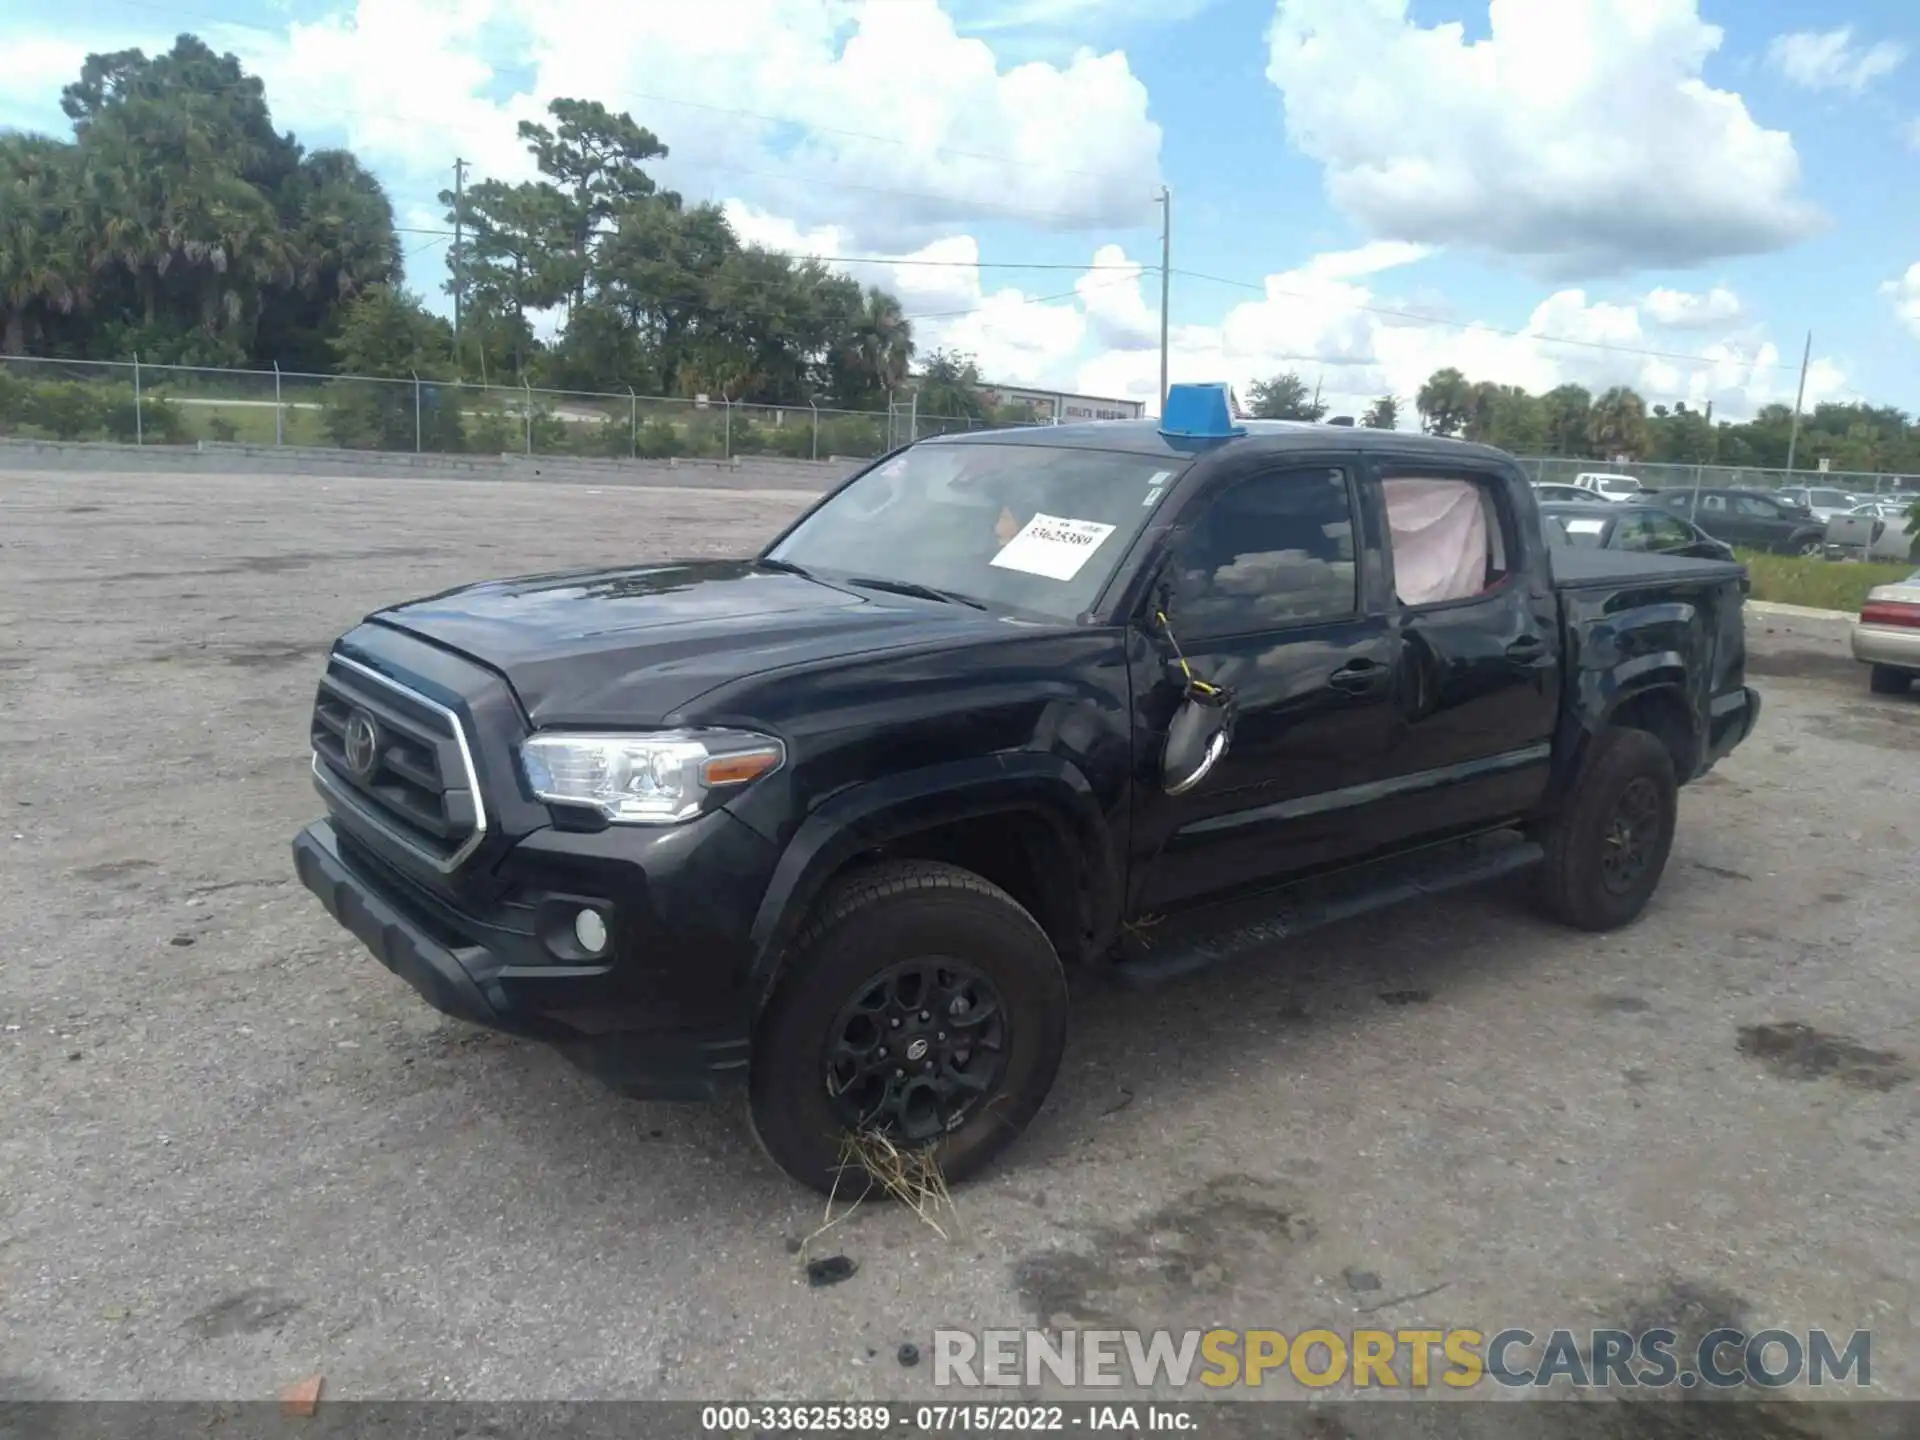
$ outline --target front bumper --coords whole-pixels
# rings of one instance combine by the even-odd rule
[[[1851,630],[1851,647],[1854,658],[1863,663],[1920,672],[1920,628],[1864,625],[1856,623]]]
[[[426,903],[376,863],[344,848],[331,820],[308,825],[292,842],[298,877],[345,929],[437,1011],[470,1023],[547,1043],[576,1065],[623,1093],[650,1099],[707,1100],[745,1078],[749,1039],[745,1016],[698,1025],[650,1020],[635,1004],[605,1004],[605,967],[519,965],[465,931],[486,933],[484,924],[463,925],[458,913]]]

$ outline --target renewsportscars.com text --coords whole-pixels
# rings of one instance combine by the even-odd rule
[[[1277,1330],[1141,1331],[935,1331],[934,1384],[962,1388],[1032,1386],[1050,1383],[1076,1387],[1246,1387],[1292,1383],[1315,1390],[1349,1383],[1354,1389],[1467,1389],[1491,1383],[1504,1387],[1630,1389],[1760,1387],[1871,1385],[1871,1331],[1854,1331],[1839,1342],[1826,1331],[1714,1329],[1688,1349],[1674,1329],[1556,1329],[1541,1335],[1521,1327],[1487,1333],[1476,1330],[1309,1329],[1291,1335]]]

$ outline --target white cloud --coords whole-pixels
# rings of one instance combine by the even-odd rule
[[[1915,118],[1904,123],[1900,130],[1901,137],[1910,148],[1920,151],[1920,118]]]
[[[698,200],[742,193],[806,228],[835,223],[849,243],[900,248],[959,224],[999,215],[1058,230],[1121,228],[1149,220],[1161,134],[1148,115],[1147,93],[1123,54],[1081,51],[1065,62],[1004,65],[987,41],[960,35],[938,0],[721,0],[706,5],[633,5],[611,25],[599,0],[355,0],[343,14],[278,35],[239,31],[219,35],[261,73],[284,123],[346,127],[351,146],[386,172],[432,184],[459,152],[482,174],[520,179],[530,168],[515,122],[539,118],[551,96],[583,96],[632,113],[665,141],[672,154],[655,168],[662,181]]]
[[[1712,88],[1702,78],[1703,64],[1721,43],[1722,31],[1700,20],[1694,0],[1490,0],[1490,37],[1469,43],[1459,23],[1425,27],[1407,17],[1407,0],[1279,0],[1269,35],[1268,78],[1283,95],[1287,131],[1295,147],[1323,165],[1329,197],[1340,209],[1381,237],[1424,244],[1468,246],[1523,257],[1558,275],[1616,273],[1638,267],[1677,266],[1782,247],[1817,230],[1823,217],[1798,196],[1799,163],[1790,135],[1760,127],[1737,94]]]
[[[13,127],[62,136],[69,135],[71,123],[59,108],[61,90],[78,79],[87,54],[95,52],[112,52],[132,47],[145,48],[149,54],[170,47],[171,35],[163,29],[149,34],[137,28],[89,35],[69,29],[57,34],[14,32],[0,37],[0,128]]]
[[[1770,65],[1791,82],[1809,90],[1837,90],[1860,94],[1872,83],[1896,70],[1906,58],[1906,46],[1894,41],[1881,41],[1868,46],[1856,46],[1853,28],[1849,25],[1823,32],[1796,32],[1775,37],[1766,53]]]
[[[1450,324],[1424,320],[1396,300],[1341,276],[1368,274],[1369,249],[1321,255],[1266,281],[1265,295],[1231,307],[1218,325],[1177,326],[1172,335],[1170,373],[1174,381],[1226,380],[1245,394],[1250,382],[1290,369],[1320,388],[1333,413],[1359,416],[1377,395],[1393,394],[1412,424],[1412,398],[1429,375],[1443,366],[1456,366],[1473,380],[1518,385],[1538,394],[1562,383],[1579,383],[1596,392],[1614,384],[1632,385],[1652,403],[1714,404],[1718,415],[1740,419],[1768,403],[1792,401],[1798,366],[1756,329],[1727,334],[1697,349],[1648,334],[1649,325],[1668,329],[1677,291],[1623,305],[1571,288],[1554,292],[1537,305],[1517,333],[1481,324]],[[1063,367],[1055,383],[1097,394],[1152,400],[1158,388],[1157,353],[1115,350]],[[1837,364],[1822,357],[1809,368],[1808,403],[1839,397],[1847,378]],[[1730,291],[1688,298],[1724,312]],[[1920,266],[1913,287],[1920,300]]]
[[[1920,262],[1916,262],[1898,279],[1885,282],[1878,289],[1892,303],[1895,313],[1904,325],[1917,336],[1920,336]]]
[[[1741,302],[1736,293],[1724,287],[1717,286],[1702,295],[1663,287],[1656,288],[1647,294],[1642,302],[1650,318],[1659,325],[1678,330],[1709,330],[1723,328],[1740,318],[1743,312]]]
[[[1134,351],[1152,349],[1157,353],[1159,332],[1158,279],[1154,279],[1155,303],[1150,304],[1139,282],[1144,270],[1138,262],[1130,261],[1120,245],[1104,245],[1094,253],[1094,267],[1075,283],[1075,290],[1090,323],[1095,341],[1108,350]]]

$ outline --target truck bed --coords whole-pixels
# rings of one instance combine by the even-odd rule
[[[1667,582],[1708,581],[1740,578],[1746,567],[1737,563],[1606,549],[1554,547],[1550,552],[1551,571],[1557,589],[1582,590]]]

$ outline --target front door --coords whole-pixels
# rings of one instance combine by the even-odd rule
[[[1379,546],[1364,541],[1353,457],[1341,456],[1326,464],[1290,463],[1228,479],[1191,501],[1175,535],[1163,590],[1167,623],[1134,671],[1133,686],[1143,754],[1154,756],[1181,696],[1179,651],[1196,677],[1232,691],[1237,717],[1225,757],[1194,790],[1175,797],[1143,777],[1135,819],[1131,899],[1135,913],[1172,907],[1339,860],[1356,844],[1338,807],[1327,799],[1371,779],[1382,765],[1390,721],[1395,642],[1363,558]]]

